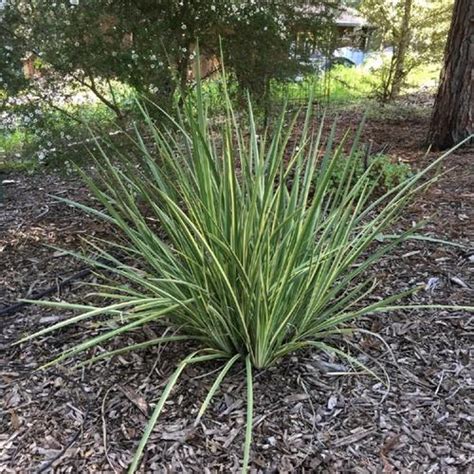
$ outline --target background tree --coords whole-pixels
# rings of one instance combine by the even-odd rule
[[[227,15],[227,28],[223,37],[223,50],[226,64],[230,66],[240,87],[240,91],[249,91],[253,96],[255,103],[268,107],[269,102],[270,84],[272,80],[280,80],[293,79],[301,67],[301,57],[291,52],[295,45],[298,32],[302,29],[306,32],[318,31],[319,35],[315,40],[321,41],[325,38],[323,33],[331,31],[335,10],[329,7],[324,10],[322,2],[307,2],[320,4],[320,11],[318,15],[310,14],[303,8],[299,8],[298,2],[269,2],[263,7],[261,3],[253,2],[242,2],[239,8],[232,7],[233,14]]]
[[[48,0],[11,0],[6,7],[3,24],[9,27],[2,30],[4,41],[10,42],[13,35],[17,40],[17,55],[24,56],[34,51],[42,67],[42,79],[47,77],[49,89],[58,83],[62,87],[65,78],[70,86],[78,85],[86,88],[119,116],[122,112],[111,90],[104,90],[104,83],[109,86],[111,80],[117,80],[132,87],[140,94],[150,98],[165,108],[169,108],[175,91],[180,84],[192,53],[189,46],[196,36],[206,36],[210,30],[214,30],[223,14],[223,5],[213,7],[207,2],[198,0],[177,2],[173,1],[83,0],[74,4],[67,0],[52,2]],[[30,92],[35,92],[41,81],[29,81]],[[9,89],[15,87],[14,83],[5,81]],[[12,64],[9,69],[13,70],[17,64]]]
[[[0,89],[9,89],[10,93],[14,94],[26,86],[28,82],[25,77],[22,66],[23,52],[21,47],[22,43],[21,39],[17,37],[4,21],[2,21],[1,10],[0,11]],[[17,22],[20,16],[19,12],[12,12],[11,16],[14,23]]]
[[[444,47],[449,28],[453,0],[433,0],[429,2],[422,0],[396,0],[388,2],[379,0],[362,0],[359,7],[372,25],[376,27],[372,44],[382,50],[388,47],[392,48],[392,54],[382,70],[382,82],[379,94],[382,101],[393,100],[398,96],[411,70],[422,64],[434,63],[442,60]]]
[[[450,147],[474,133],[474,2],[470,0],[456,0],[447,44],[445,52],[445,60],[430,126],[429,140],[436,148],[445,149]]]
[[[78,86],[86,88],[120,117],[123,112],[110,85],[112,80],[117,80],[132,87],[141,95],[151,99],[165,109],[170,109],[177,92],[183,97],[187,92],[190,66],[193,60],[196,42],[199,38],[202,55],[219,55],[219,37],[223,39],[228,67],[234,70],[240,87],[253,91],[255,96],[263,96],[270,80],[290,75],[296,59],[288,57],[295,26],[301,13],[300,2],[249,2],[194,0],[75,0],[10,0],[5,10],[3,24],[9,27],[0,29],[0,62],[4,61],[6,71],[17,71],[16,75],[21,78],[20,63],[11,61],[12,52],[9,48],[15,42],[15,58],[24,57],[32,52],[36,54],[38,65],[42,66],[42,81],[29,81],[29,93],[38,93],[38,87],[46,84],[50,88],[64,89],[63,82],[67,79],[69,87]],[[9,91],[19,88],[11,74],[1,72],[3,83]],[[321,7],[321,14],[313,18],[317,23],[324,15],[325,9]]]
[[[406,75],[405,66],[407,51],[411,36],[411,21],[413,0],[404,0],[403,5],[403,13],[400,28],[396,40],[396,47],[394,53],[394,70],[390,93],[390,98],[395,99],[399,94],[404,79]]]

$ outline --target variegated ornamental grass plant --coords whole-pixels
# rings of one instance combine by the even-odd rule
[[[48,303],[79,311],[79,315],[44,329],[27,339],[94,318],[104,329],[98,335],[67,350],[51,363],[56,363],[130,331],[136,331],[153,322],[167,329],[162,337],[97,355],[87,362],[167,342],[190,340],[195,349],[184,357],[162,391],[130,466],[130,473],[138,468],[146,443],[175,384],[188,365],[214,360],[223,364],[198,413],[199,421],[229,370],[238,363],[246,369],[247,412],[243,470],[247,470],[251,447],[253,408],[253,371],[266,368],[291,353],[309,347],[346,356],[342,350],[329,345],[327,339],[345,332],[345,324],[359,317],[405,307],[396,303],[412,290],[383,299],[368,298],[377,291],[374,279],[366,272],[412,232],[380,244],[378,237],[395,222],[410,199],[431,181],[423,178],[443,157],[382,196],[373,198],[374,180],[367,180],[371,167],[354,183],[355,160],[347,159],[338,187],[330,186],[332,172],[348,146],[348,136],[335,143],[335,126],[327,138],[323,139],[323,121],[315,128],[310,106],[300,121],[297,115],[289,120],[285,109],[268,131],[258,132],[250,102],[245,119],[238,119],[226,94],[226,119],[210,131],[199,83],[195,99],[175,122],[168,128],[155,124],[143,107],[144,126],[130,137],[135,148],[136,161],[96,142],[101,151],[96,157],[97,180],[82,174],[101,206],[101,210],[65,201],[114,225],[126,239],[116,244],[90,240],[91,250],[102,259],[83,258],[106,271],[106,281],[98,293],[107,302],[102,306]],[[350,155],[358,151],[358,132],[353,140]]]

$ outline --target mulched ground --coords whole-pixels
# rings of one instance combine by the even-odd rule
[[[319,352],[308,351],[289,357],[273,368],[256,374],[254,439],[252,458],[253,472],[407,472],[472,472],[474,464],[473,419],[474,415],[472,347],[474,316],[460,311],[421,311],[409,310],[361,320],[356,325],[377,332],[385,341],[363,333],[339,343],[390,382],[389,389],[373,378]],[[126,355],[73,372],[69,363],[44,371],[33,371],[54,354],[97,331],[92,324],[69,328],[30,343],[11,346],[21,336],[69,316],[65,311],[26,306],[10,316],[0,316],[0,472],[123,472],[131,458],[149,414],[167,378],[188,348],[176,344]],[[61,290],[61,282],[82,268],[80,264],[46,244],[77,250],[82,236],[94,234],[105,238],[110,233],[104,226],[51,199],[50,193],[87,201],[87,191],[74,180],[52,173],[31,176],[16,174],[4,177],[14,181],[6,187],[6,204],[0,208],[0,308],[56,284],[57,289],[52,296],[76,302],[86,295],[85,278]],[[410,241],[376,268],[381,296],[422,283],[427,289],[416,296],[416,303],[472,304],[474,283],[474,215],[474,153],[466,149],[451,156],[443,166],[452,170],[408,209],[398,229],[429,219],[424,233],[461,246],[421,241]],[[189,368],[168,404],[146,450],[143,472],[237,472],[242,455],[245,409],[245,387],[242,367],[237,367],[227,379],[203,421],[196,429],[192,422],[219,365]],[[425,118],[418,116],[402,120],[369,119],[364,138],[417,166],[428,163],[436,154],[424,156],[423,141],[427,123]],[[160,332],[160,327],[149,327],[112,344],[143,340]],[[360,117],[359,113],[342,113],[341,121],[354,128]]]

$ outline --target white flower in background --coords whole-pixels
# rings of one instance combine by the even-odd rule
[[[215,13],[216,9],[216,6],[215,5],[211,5],[211,7],[210,7],[212,11],[214,11]]]
[[[70,4],[73,5],[77,6],[78,4],[79,6],[79,0],[70,0]]]

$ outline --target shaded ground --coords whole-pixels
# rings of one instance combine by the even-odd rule
[[[257,472],[469,472],[474,464],[472,342],[474,317],[462,312],[411,310],[359,321],[358,325],[379,333],[386,343],[365,333],[345,340],[340,344],[383,376],[383,366],[392,382],[388,391],[380,382],[318,352],[302,352],[255,376],[255,435],[251,466]],[[69,364],[42,372],[32,371],[55,353],[96,332],[94,325],[70,328],[26,344],[11,346],[19,337],[68,316],[67,312],[36,307],[24,307],[13,315],[0,316],[0,413],[0,472],[123,472],[138,442],[149,413],[169,375],[187,348],[171,345],[127,355],[73,372]],[[416,302],[438,302],[458,305],[473,303],[474,277],[473,249],[474,154],[468,150],[452,155],[444,165],[453,169],[408,210],[399,228],[429,218],[425,233],[460,245],[410,241],[377,268],[381,296],[422,283],[431,285],[416,297]],[[53,175],[7,176],[15,182],[7,186],[6,206],[0,208],[0,301],[3,306],[60,282],[81,268],[79,264],[45,244],[78,249],[81,235],[107,235],[107,229],[50,198],[49,193],[87,200],[87,192],[72,180]],[[240,467],[245,409],[243,369],[237,368],[226,381],[209,412],[197,429],[192,425],[217,365],[188,369],[164,412],[147,448],[144,472],[233,472]],[[363,138],[418,166],[429,161],[435,154],[422,159],[426,119],[409,117],[402,121],[370,119]],[[72,301],[81,299],[88,291],[82,279],[55,296]],[[160,327],[150,327],[126,338],[137,342],[160,332]],[[342,115],[342,122],[355,127],[361,117],[353,112]]]

